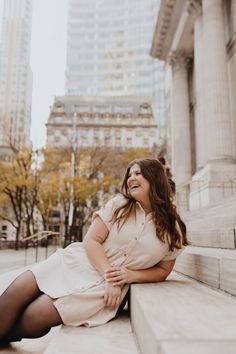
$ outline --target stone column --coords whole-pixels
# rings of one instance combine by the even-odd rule
[[[188,71],[188,66],[190,63],[191,59],[182,52],[173,52],[169,58],[169,62],[172,67],[172,93],[173,95],[172,100],[171,125],[171,149],[172,169],[177,187],[190,182],[191,176],[191,153],[190,132],[189,109]]]
[[[188,0],[187,6],[188,5],[187,9],[188,13],[192,16],[194,24],[194,66],[195,88],[195,95],[196,99],[195,112],[194,111],[195,117],[195,143],[196,165],[196,169],[198,170],[204,167],[206,163],[208,155],[207,152],[207,141],[206,134],[207,134],[205,114],[204,112],[205,96],[204,73],[204,57],[203,34],[202,11],[201,0]]]
[[[207,160],[212,162],[213,161],[232,162],[232,140],[231,135],[230,112],[229,92],[227,66],[226,47],[224,33],[223,0],[202,0],[203,14],[204,41],[205,65],[204,75],[205,93],[205,118],[207,122],[208,142],[208,147],[207,152],[208,156]]]
[[[205,148],[205,153],[200,154],[198,162],[205,165],[197,171],[192,178],[192,182],[190,188],[190,197],[189,204],[190,210],[213,204],[235,193],[236,182],[235,178],[236,172],[236,166],[233,161],[230,110],[229,88],[228,75],[228,68],[226,48],[223,9],[223,0],[202,0],[202,17],[201,15],[194,18],[194,45],[195,71],[197,99],[201,101],[200,108],[204,121],[200,122],[199,131],[203,129],[202,138],[206,143]],[[202,50],[204,54],[202,63],[200,63],[197,51]],[[196,12],[197,10],[196,4],[200,5],[200,0],[189,0],[188,3],[194,3]],[[201,35],[203,38],[203,49],[201,46]],[[198,92],[202,90],[203,95]],[[199,126],[199,120],[196,116],[198,123]],[[204,85],[200,85],[203,81]]]

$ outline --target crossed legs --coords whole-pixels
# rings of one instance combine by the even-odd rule
[[[5,342],[18,341],[24,338],[34,338],[44,336],[52,327],[63,323],[56,309],[53,304],[53,299],[46,295],[40,292],[33,274],[31,271],[26,271],[12,282],[12,283],[0,297],[0,341]]]

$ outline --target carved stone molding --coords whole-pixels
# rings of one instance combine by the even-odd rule
[[[174,71],[180,70],[183,69],[188,69],[192,64],[192,56],[189,55],[183,51],[172,51],[168,58],[168,62],[172,67]]]
[[[165,38],[170,27],[171,22],[172,18],[173,10],[175,3],[176,0],[167,0],[161,4],[161,9],[159,12],[158,22],[158,26],[156,28],[154,35],[154,42],[151,50],[152,56],[159,58],[161,57],[163,49],[163,45],[165,41]]]
[[[192,16],[195,18],[199,16],[202,12],[202,0],[187,0],[186,7],[187,12]]]

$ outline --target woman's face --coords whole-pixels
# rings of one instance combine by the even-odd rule
[[[136,200],[140,202],[140,203],[149,201],[149,197],[150,185],[148,181],[143,176],[141,172],[141,170],[138,164],[134,164],[130,169],[127,181],[127,184],[130,195]]]

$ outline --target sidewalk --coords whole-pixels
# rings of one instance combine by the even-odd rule
[[[36,252],[35,248],[29,247],[26,254],[24,249],[16,250],[12,249],[0,250],[0,275],[4,274],[4,273],[19,269],[28,265],[32,265],[35,261],[36,257]],[[38,247],[38,261],[41,261],[45,259],[46,248],[44,247]],[[48,249],[48,256],[52,254],[56,250],[56,246],[49,246]]]
[[[0,294],[16,276],[26,269],[35,262],[35,249],[31,248],[28,248],[27,253],[27,258],[25,258],[25,250],[0,250]],[[6,348],[0,348],[0,354],[9,354],[13,353],[22,354],[42,354],[45,350],[54,333],[61,327],[59,326],[54,328],[45,336],[41,338],[35,339],[24,339],[18,343],[14,343],[10,346]],[[41,261],[45,259],[45,247],[38,247],[38,261]],[[56,250],[55,246],[49,246],[48,249],[48,256]]]

